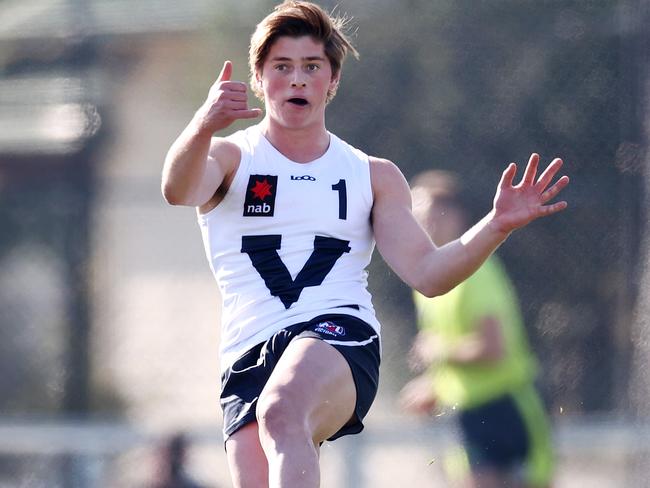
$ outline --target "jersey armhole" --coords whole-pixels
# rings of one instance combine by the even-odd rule
[[[370,157],[364,153],[364,160],[363,158],[365,168],[364,175],[364,198],[367,203],[369,208],[372,209],[374,202],[374,197],[372,185],[371,168]]]
[[[243,184],[244,179],[242,175],[246,173],[250,165],[252,158],[252,152],[250,143],[247,137],[247,130],[242,130],[225,138],[229,141],[238,146],[240,153],[240,159],[231,183],[222,200],[212,209],[205,213],[200,213],[197,208],[197,215],[200,220],[206,220],[220,208],[228,204],[235,194],[239,193],[240,188]]]

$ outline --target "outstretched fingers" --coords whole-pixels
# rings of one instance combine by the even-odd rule
[[[262,115],[262,110],[259,108],[251,108],[253,109],[237,110],[233,111],[233,115],[238,119],[247,119],[256,118]]]
[[[502,189],[511,187],[517,170],[517,167],[515,163],[510,163],[503,173],[500,181],[499,185]]]
[[[233,66],[231,61],[227,60],[228,61],[225,61],[220,73],[217,79],[217,82],[228,81],[231,79],[232,74]]]
[[[536,153],[532,153],[530,157],[523,176],[522,181],[522,185],[533,185],[539,162],[540,156]]]
[[[540,206],[538,210],[538,217],[542,217],[554,214],[565,209],[568,205],[566,201],[562,201],[549,205]]]
[[[561,177],[558,181],[545,191],[541,195],[540,199],[542,204],[548,202],[557,196],[569,183],[569,177],[565,175]],[[548,205],[541,205],[538,212],[540,216],[547,216],[556,213],[565,209],[568,205],[566,201],[561,201]],[[548,178],[548,179],[541,188],[543,189],[554,175],[561,164],[561,160],[558,159],[553,162],[560,161],[557,167]]]
[[[540,192],[544,191],[547,186],[548,186],[562,166],[564,162],[559,158],[555,158],[544,171],[535,184],[535,188]]]
[[[545,203],[551,200],[556,196],[568,185],[569,181],[569,177],[565,175],[560,178],[555,184],[541,194],[541,202]]]

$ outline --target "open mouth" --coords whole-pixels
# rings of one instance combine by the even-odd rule
[[[296,97],[288,99],[288,102],[299,106],[304,106],[308,104],[308,102],[306,99],[297,97]]]

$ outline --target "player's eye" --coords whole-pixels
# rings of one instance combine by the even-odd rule
[[[311,63],[306,66],[307,71],[316,71],[321,68],[320,67],[318,64],[315,63]]]

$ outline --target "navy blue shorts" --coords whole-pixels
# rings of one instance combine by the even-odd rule
[[[312,337],[321,339],[332,345],[344,356],[350,367],[357,394],[353,420],[343,427],[327,440],[333,440],[342,436],[361,432],[364,426],[362,421],[369,409],[377,393],[380,361],[379,337],[376,331],[367,323],[355,317],[340,314],[328,314],[282,329],[266,341],[253,347],[236,360],[222,375],[220,403],[223,411],[223,430],[225,439],[247,424],[256,420],[256,412],[257,400],[277,363],[291,341],[298,337]]]
[[[489,467],[501,470],[508,470],[525,461],[530,445],[528,432],[525,425],[524,420],[516,403],[510,395],[505,395],[480,406],[461,411],[459,417],[462,434],[471,469],[475,470],[484,467]]]

